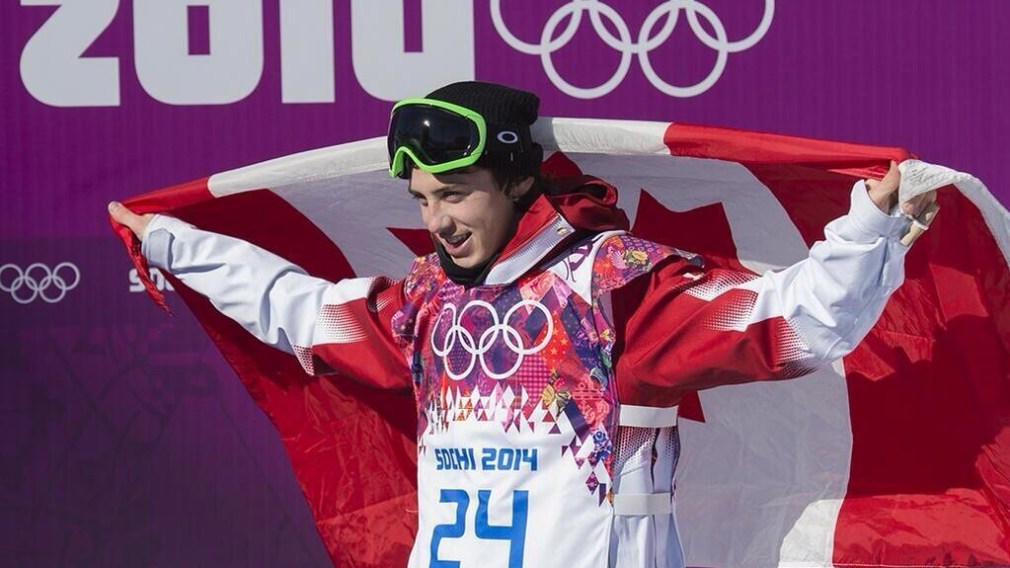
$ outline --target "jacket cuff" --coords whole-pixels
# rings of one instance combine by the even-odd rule
[[[148,261],[151,266],[164,269],[168,269],[171,265],[171,247],[175,234],[182,230],[194,227],[176,218],[164,215],[155,214],[146,227],[141,242],[141,252]]]
[[[875,239],[880,237],[897,238],[910,222],[900,211],[900,206],[896,205],[889,214],[882,212],[868,195],[868,189],[864,181],[860,180],[854,184],[851,196],[850,210],[848,215],[859,235],[868,239]]]

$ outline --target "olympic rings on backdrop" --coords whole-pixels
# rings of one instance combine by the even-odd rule
[[[533,300],[524,300],[511,307],[501,319],[493,305],[484,301],[472,300],[457,312],[457,306],[450,304],[445,305],[435,322],[430,343],[435,354],[443,359],[443,364],[446,374],[452,379],[458,381],[467,378],[479,360],[482,369],[487,376],[496,380],[508,378],[518,370],[526,356],[537,353],[547,346],[553,334],[553,319],[548,309],[540,302]],[[541,312],[546,319],[547,329],[541,341],[535,345],[529,347],[525,346],[522,335],[511,322],[513,316],[522,308],[530,308]],[[509,350],[518,355],[511,368],[501,374],[490,368],[485,357],[500,337]],[[484,309],[491,315],[492,324],[477,339],[460,323],[464,313],[471,309]],[[454,372],[448,356],[457,346],[457,342],[460,348],[469,355],[469,363],[463,372]],[[440,339],[441,346],[435,343],[442,317],[450,313],[451,325]]]
[[[56,303],[64,299],[68,291],[76,288],[80,281],[80,271],[75,265],[69,262],[62,262],[53,269],[42,263],[33,263],[23,270],[17,264],[7,263],[0,266],[0,291],[10,293],[15,302],[23,305],[28,304],[39,298],[48,303]]]
[[[615,9],[601,0],[572,0],[555,11],[548,19],[542,31],[539,44],[521,41],[508,29],[502,17],[501,0],[490,0],[492,20],[498,33],[511,47],[523,53],[539,56],[545,72],[555,86],[573,98],[594,99],[608,94],[622,82],[630,67],[633,56],[637,55],[644,74],[655,88],[668,95],[683,98],[696,96],[705,92],[719,79],[725,67],[729,54],[744,51],[761,40],[769,28],[774,14],[774,0],[766,0],[761,21],[751,34],[741,40],[729,41],[723,23],[716,13],[700,0],[667,0],[653,9],[645,19],[635,42],[627,23]],[[587,88],[576,87],[561,77],[554,65],[551,55],[567,45],[579,28],[584,12],[588,13],[594,30],[604,43],[621,54],[621,59],[614,74],[599,86]],[[651,65],[650,54],[670,38],[680,18],[681,9],[685,13],[688,24],[695,35],[703,44],[717,52],[717,59],[711,72],[698,83],[688,86],[679,86],[669,83],[659,76]],[[700,24],[699,16],[705,20],[713,31],[715,38]],[[616,38],[604,24],[604,18],[617,30]],[[657,26],[665,17],[665,22],[659,30],[653,33]],[[556,33],[566,19],[560,34]]]

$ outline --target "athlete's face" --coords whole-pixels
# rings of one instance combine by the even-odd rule
[[[518,215],[514,199],[527,192],[532,184],[532,178],[528,178],[507,192],[499,188],[490,170],[472,166],[461,172],[442,174],[432,174],[416,168],[412,172],[408,191],[420,205],[422,220],[429,231],[459,267],[468,268],[477,266],[499,251],[514,233]]]

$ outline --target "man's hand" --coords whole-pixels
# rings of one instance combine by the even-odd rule
[[[871,199],[878,207],[882,211],[889,214],[892,208],[897,201],[900,181],[900,173],[896,162],[892,161],[889,169],[885,176],[879,181],[875,180],[867,180],[868,192]],[[917,218],[929,205],[936,200],[936,190],[915,197],[902,205],[902,213]]]
[[[128,227],[136,236],[138,240],[142,240],[145,230],[154,214],[137,215],[131,211],[119,202],[113,201],[108,206],[108,210],[113,220]]]

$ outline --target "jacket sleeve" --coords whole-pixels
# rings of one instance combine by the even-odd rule
[[[609,310],[618,340],[615,346],[617,376],[628,400],[677,404],[683,392],[757,380],[790,378],[804,375],[852,351],[877,321],[891,293],[904,281],[903,258],[908,249],[897,240],[908,222],[898,214],[886,215],[872,203],[862,181],[853,188],[850,213],[825,226],[825,239],[813,245],[807,258],[787,268],[760,276],[718,269],[704,270],[687,255],[672,255],[657,265],[652,272],[611,293]]]
[[[169,272],[190,288],[208,298],[215,307],[261,341],[295,355],[306,372],[313,375],[337,373],[367,384],[384,388],[408,388],[411,384],[408,366],[392,335],[390,320],[404,303],[402,282],[380,277],[346,279],[336,283],[308,275],[303,269],[263,249],[242,240],[198,229],[178,219],[157,214],[147,227],[142,243],[142,252],[152,265]]]

